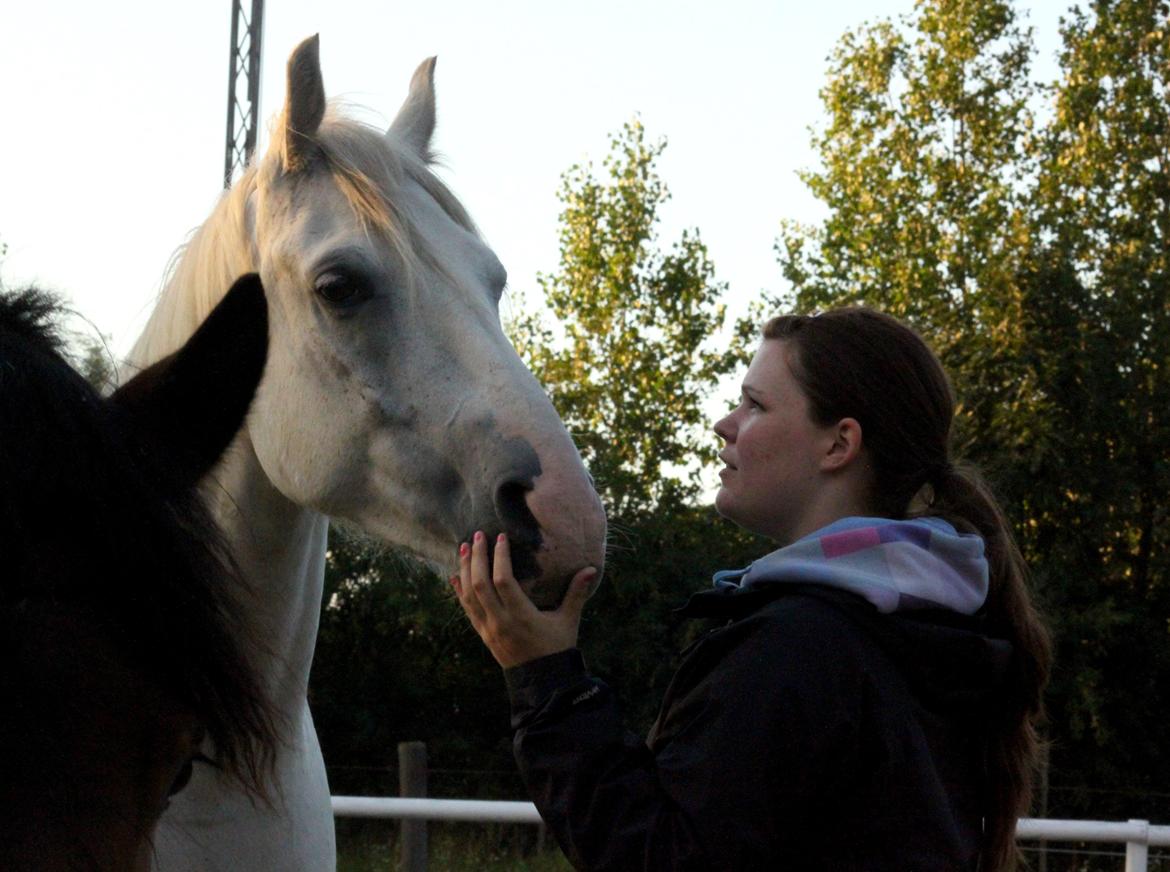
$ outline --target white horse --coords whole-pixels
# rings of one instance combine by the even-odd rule
[[[305,695],[320,613],[328,519],[335,516],[453,571],[457,545],[478,529],[508,532],[518,551],[517,574],[538,606],[555,605],[576,569],[603,561],[605,521],[601,504],[575,448],[545,395],[502,334],[497,309],[506,274],[457,201],[428,168],[434,120],[433,58],[418,67],[401,111],[385,134],[327,110],[315,36],[298,46],[289,59],[287,97],[267,154],[228,192],[186,247],[131,358],[144,366],[177,348],[214,306],[207,289],[227,288],[238,274],[259,271],[267,291],[270,328],[269,362],[246,426],[209,483],[214,510],[253,589],[248,598],[255,648],[273,703],[286,720],[287,746],[276,756],[271,807],[255,802],[207,767],[197,767],[188,789],[176,797],[158,832],[156,867],[167,872],[331,870],[336,866],[330,791]]]

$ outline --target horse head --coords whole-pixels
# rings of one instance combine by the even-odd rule
[[[258,393],[248,433],[259,462],[274,485],[290,500],[347,522],[450,570],[457,546],[475,531],[506,532],[513,543],[517,576],[537,605],[555,606],[575,571],[586,565],[603,566],[605,519],[600,500],[571,440],[544,393],[501,330],[498,307],[506,282],[505,269],[477,232],[463,208],[430,169],[435,113],[434,58],[419,65],[400,113],[384,132],[331,113],[325,100],[316,36],[302,43],[289,58],[287,99],[243,210],[254,257],[269,297],[271,341],[268,373]]]
[[[239,584],[195,485],[218,460],[241,426],[264,368],[267,338],[265,297],[256,276],[242,279],[183,348],[132,379],[110,398],[102,398],[63,358],[53,332],[58,306],[40,291],[0,296],[0,600],[0,739],[10,751],[0,763],[0,869],[148,870],[152,834],[169,798],[183,789],[196,762],[212,763],[258,795],[277,743],[275,723],[253,664],[239,639],[241,621],[236,609]]]

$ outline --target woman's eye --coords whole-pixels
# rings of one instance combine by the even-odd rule
[[[365,285],[353,276],[341,273],[325,273],[318,277],[315,283],[314,290],[325,301],[332,304],[343,304],[356,302],[365,297]]]

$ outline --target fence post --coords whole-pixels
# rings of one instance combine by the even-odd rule
[[[1127,841],[1126,846],[1126,855],[1125,872],[1147,872],[1148,864],[1149,822],[1144,820],[1129,819],[1128,823],[1142,826],[1142,836],[1141,841]]]
[[[427,780],[427,755],[425,743],[417,741],[398,743],[399,783],[400,797],[426,797],[428,789]],[[427,834],[427,822],[423,820],[402,820],[400,824],[400,867],[403,872],[426,872],[428,855]]]
[[[1048,818],[1049,783],[1050,761],[1049,744],[1046,739],[1041,743],[1040,757],[1039,818],[1044,819]],[[1038,865],[1038,872],[1049,872],[1048,861],[1048,841],[1041,839],[1038,844],[1040,853]]]

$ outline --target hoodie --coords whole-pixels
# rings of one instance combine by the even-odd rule
[[[977,869],[983,812],[987,725],[1010,653],[1008,644],[985,635],[979,615],[982,542],[958,536],[949,525],[849,518],[730,574],[719,574],[715,588],[692,596],[682,614],[716,621],[716,626],[684,652],[648,738],[640,739],[624,731],[611,690],[586,672],[579,651],[564,652],[509,670],[516,758],[533,799],[575,868],[595,870],[804,869],[922,872]],[[963,581],[959,594],[952,596],[949,572]],[[918,566],[914,578],[906,578],[905,565]]]

